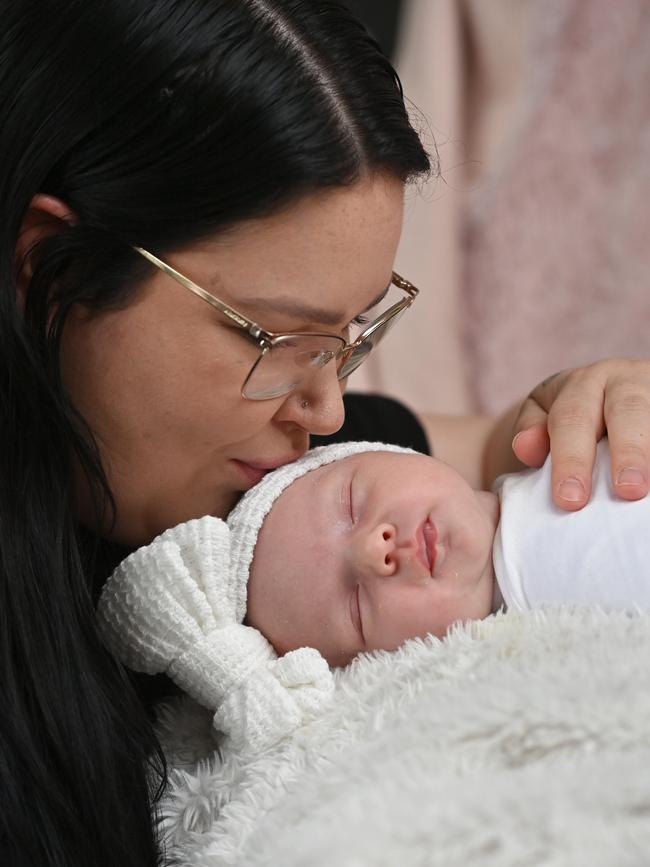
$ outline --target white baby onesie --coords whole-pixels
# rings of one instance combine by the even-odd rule
[[[550,460],[540,469],[499,477],[495,488],[500,497],[501,515],[494,542],[493,555],[496,578],[506,607],[524,611],[548,603],[597,604],[606,610],[650,609],[650,497],[637,501],[624,501],[614,496],[610,474],[610,458],[607,440],[602,440],[598,446],[592,493],[589,503],[578,512],[565,512],[553,504],[551,496]]]

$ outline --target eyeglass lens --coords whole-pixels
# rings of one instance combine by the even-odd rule
[[[345,344],[341,338],[316,335],[293,335],[280,338],[260,355],[244,386],[243,396],[250,400],[266,400],[286,394],[298,387],[310,373],[330,362],[340,351]],[[369,354],[398,320],[407,308],[406,305],[375,327],[371,327],[369,333],[353,351],[339,359],[337,375],[339,379],[347,377],[363,363]]]
[[[338,371],[338,378],[342,379],[348,376],[362,364],[375,347],[385,336],[408,308],[404,306],[373,329],[366,336],[348,356],[344,357]]]
[[[243,395],[246,399],[259,400],[269,399],[288,393],[297,387],[312,371],[325,365],[337,355],[345,344],[344,340],[334,336],[330,337],[318,335],[311,336],[304,335],[289,335],[281,337],[269,348],[263,351],[251,372],[244,386]]]

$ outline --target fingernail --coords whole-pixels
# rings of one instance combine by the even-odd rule
[[[515,435],[512,441],[512,442],[511,446],[513,450],[515,449],[517,441],[518,441],[524,432],[525,431],[521,431]]]
[[[645,485],[646,481],[646,476],[641,470],[631,467],[625,467],[619,471],[616,480],[616,484],[619,486],[634,486]]]
[[[562,481],[558,488],[558,494],[560,498],[568,502],[578,502],[584,499],[585,493],[584,486],[580,480],[575,478],[569,478]]]

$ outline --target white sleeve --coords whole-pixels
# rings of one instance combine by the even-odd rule
[[[576,512],[566,512],[556,507],[551,498],[550,460],[540,469],[503,477],[496,482],[501,504],[501,520],[495,537],[494,554],[495,574],[506,605],[517,610],[530,609],[546,603],[598,604],[601,608],[630,610],[636,607],[650,609],[650,498],[634,502],[621,500],[614,495],[610,477],[610,460],[607,440],[602,440],[598,447],[592,495],[587,506]]]

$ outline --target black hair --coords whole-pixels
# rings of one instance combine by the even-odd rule
[[[135,243],[159,253],[224,229],[242,219],[269,213],[315,190],[352,184],[377,169],[407,181],[429,170],[429,159],[408,119],[397,74],[355,18],[339,3],[321,0],[2,0],[0,11],[0,569],[0,849],[8,864],[143,867],[160,863],[161,847],[156,826],[156,799],[165,778],[164,762],[149,717],[127,674],[105,650],[95,630],[92,588],[95,560],[82,545],[72,506],[73,467],[81,466],[95,490],[98,510],[111,509],[112,500],[93,436],[66,396],[58,367],[62,329],[71,306],[78,303],[101,309],[126,303],[151,267],[130,248]],[[14,259],[20,228],[36,193],[51,194],[66,203],[76,216],[70,225],[41,239],[27,254],[29,268]],[[17,273],[30,275],[18,303]]]

